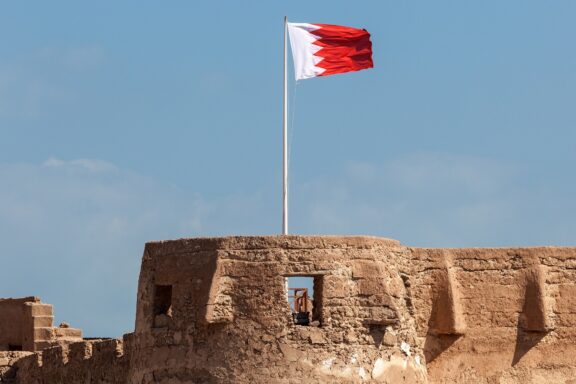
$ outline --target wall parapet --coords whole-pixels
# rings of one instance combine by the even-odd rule
[[[92,382],[93,378],[98,378],[97,383],[108,384],[122,384],[127,383],[127,359],[124,353],[123,341],[118,339],[96,339],[94,340],[87,340],[66,345],[52,347],[25,357],[16,362],[15,366],[18,370],[18,383],[37,384],[57,382],[66,383]]]

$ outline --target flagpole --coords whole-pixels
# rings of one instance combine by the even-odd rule
[[[283,208],[282,235],[288,235],[288,164],[287,160],[288,148],[287,125],[288,117],[287,72],[287,18],[285,15],[284,24],[284,76],[283,80],[284,84],[283,103]]]

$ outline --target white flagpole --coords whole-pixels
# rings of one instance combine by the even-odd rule
[[[288,117],[287,72],[287,18],[285,15],[284,24],[284,77],[283,114],[283,211],[282,234],[287,236],[288,232],[288,164],[287,160],[288,148],[287,125]]]

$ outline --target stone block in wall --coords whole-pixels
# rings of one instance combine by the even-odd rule
[[[81,329],[73,328],[54,328],[55,332],[55,336],[58,338],[77,338],[81,339],[82,337],[82,331]]]
[[[33,303],[25,303],[31,316],[53,316],[53,306],[49,304]]]
[[[381,271],[378,265],[375,261],[369,260],[355,260],[352,267],[352,276],[354,279],[371,278],[376,278],[381,277]]]
[[[562,313],[557,316],[557,317],[555,322],[557,327],[563,327],[576,328],[576,314],[570,313]]]
[[[34,340],[49,341],[53,340],[55,337],[55,328],[49,327],[41,327],[37,328],[34,328],[33,335],[34,333]]]
[[[325,275],[323,285],[324,283],[324,290],[326,293],[326,299],[335,298],[346,298],[351,296],[351,290],[350,283],[349,279],[341,276]]]
[[[86,341],[80,341],[82,342],[71,343],[68,347],[68,358],[70,362],[74,361],[79,362],[88,359],[92,357],[92,342]]]
[[[496,271],[490,274],[483,274],[484,281],[482,282],[471,281],[469,277],[470,273],[465,274],[462,278],[464,287],[460,291],[460,297],[463,299],[471,299],[476,300],[479,298],[478,292],[485,293],[479,297],[481,298],[497,300],[506,299],[514,299],[516,300],[523,295],[523,288],[513,281],[512,284],[503,284],[501,281],[499,272]]]
[[[396,311],[390,308],[384,307],[364,307],[359,310],[359,316],[364,324],[369,325],[391,325],[396,324],[399,320],[398,316]]]
[[[51,341],[47,341],[41,340],[43,341],[35,341],[34,344],[34,351],[41,351],[47,348],[54,346],[54,343]]]
[[[361,306],[370,307],[377,307],[382,306],[390,308],[395,308],[392,298],[384,292],[368,296],[360,296],[357,303]]]
[[[92,357],[95,359],[111,359],[114,357],[121,357],[124,353],[123,344],[121,340],[117,339],[109,339],[98,341],[93,343],[92,348]]]
[[[53,325],[53,316],[34,316],[32,319],[33,324],[34,328],[43,327],[52,327]]]
[[[43,367],[56,367],[64,364],[68,362],[68,348],[63,346],[56,346],[49,348],[42,350],[42,363]]]
[[[560,313],[572,314],[576,313],[576,284],[562,284],[558,286],[558,295],[556,299],[555,312]]]
[[[381,278],[372,278],[368,279],[362,279],[357,282],[358,294],[366,296],[371,295],[378,295],[382,294],[386,292],[386,287],[385,280]]]

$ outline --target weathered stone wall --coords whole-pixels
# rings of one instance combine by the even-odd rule
[[[40,301],[34,297],[25,297],[27,298],[9,299],[0,299],[0,351],[19,350],[34,350],[32,339],[33,339],[33,329],[31,315],[26,309],[25,303]]]
[[[88,341],[47,349],[43,353],[26,356],[14,363],[15,355],[4,366],[5,375],[16,376],[18,383],[44,384],[93,383],[117,384],[236,383],[576,383],[576,248],[472,249],[421,249],[404,247],[395,240],[367,237],[325,237],[278,236],[193,239],[148,243],[144,252],[138,290],[135,332],[120,340]],[[308,327],[293,324],[284,280],[290,276],[312,276],[315,282],[314,322]]]
[[[73,343],[68,345],[52,347],[31,355],[26,356],[17,361],[15,365],[17,379],[15,384],[72,384],[87,383],[110,384],[124,384],[128,382],[127,373],[127,359],[124,354],[123,342],[114,338],[106,340],[95,340]]]
[[[147,244],[140,279],[134,347],[131,356],[130,375],[132,383],[247,382],[357,382],[390,379],[397,383],[416,383],[425,381],[424,357],[421,349],[416,343],[416,334],[406,305],[404,284],[396,267],[398,258],[407,257],[406,250],[393,240],[362,237],[265,237],[183,240]],[[302,275],[315,277],[320,280],[322,303],[313,303],[321,309],[319,327],[293,325],[285,288],[285,277]],[[172,300],[169,314],[154,314],[156,289],[164,290],[168,286],[172,287]]]
[[[15,366],[17,362],[21,359],[25,357],[33,354],[33,352],[21,351],[0,351],[0,383],[10,383],[15,381],[16,377],[17,370]]]
[[[0,299],[0,351],[16,350],[33,351],[38,351],[56,345],[63,345],[72,342],[82,340],[82,330],[68,327],[53,327],[53,309],[52,305],[42,303],[38,297],[25,297],[27,298],[9,299]]]
[[[415,311],[417,330],[425,354],[430,381],[436,383],[576,383],[576,265],[576,248],[541,247],[522,249],[412,249],[412,260],[414,267],[411,280],[411,293]]]

